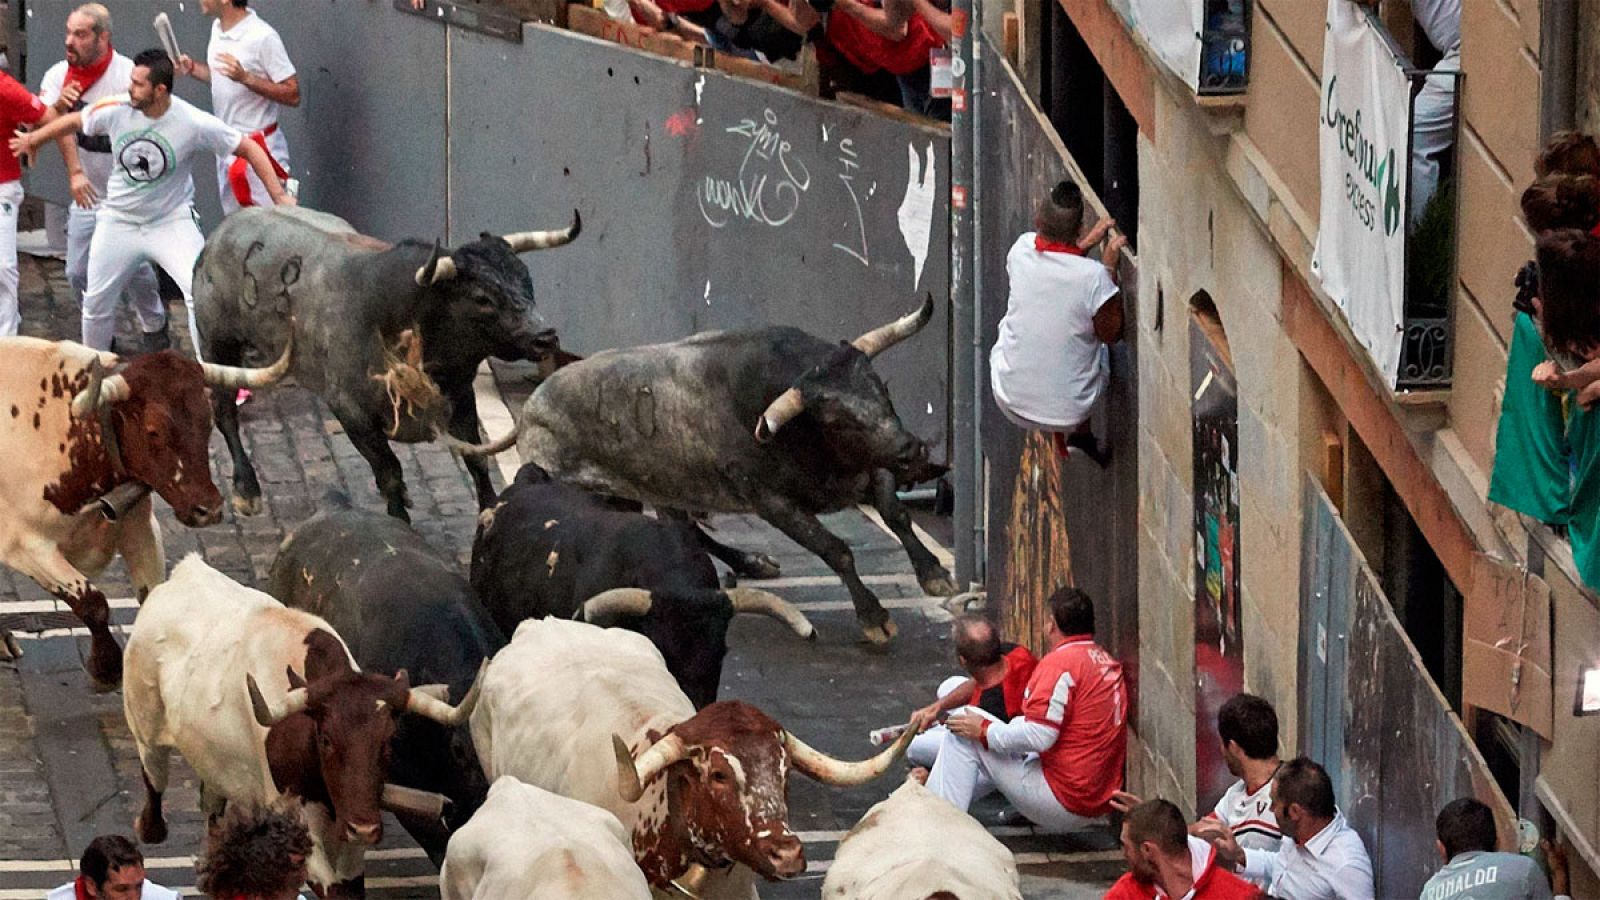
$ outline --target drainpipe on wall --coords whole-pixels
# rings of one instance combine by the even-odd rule
[[[978,572],[977,516],[982,473],[976,462],[980,449],[976,417],[978,380],[973,355],[973,344],[978,325],[975,309],[973,220],[973,199],[975,179],[973,132],[975,91],[971,90],[973,69],[973,40],[978,0],[954,0],[952,7],[952,81],[950,242],[952,375],[951,458],[953,467],[955,580],[963,588],[975,582]]]
[[[1578,0],[1545,0],[1541,13],[1540,59],[1541,75],[1540,144],[1545,144],[1553,132],[1574,127],[1576,119],[1576,62],[1578,38]]]

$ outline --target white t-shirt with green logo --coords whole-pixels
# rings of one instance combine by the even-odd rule
[[[131,106],[126,96],[101,100],[84,111],[83,132],[89,135],[106,135],[111,138],[113,166],[100,213],[114,219],[137,224],[158,222],[177,214],[188,215],[193,202],[192,159],[203,150],[220,158],[233,154],[243,136],[217,118],[174,96],[169,108],[160,118],[153,119]]]

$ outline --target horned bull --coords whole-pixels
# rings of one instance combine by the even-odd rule
[[[789,327],[702,333],[676,342],[603,352],[555,371],[526,401],[516,432],[489,445],[456,448],[471,456],[507,450],[514,441],[524,461],[538,464],[553,476],[597,492],[626,497],[671,510],[754,513],[821,558],[845,582],[867,639],[882,644],[895,633],[891,618],[857,574],[849,546],[822,526],[817,517],[863,502],[874,504],[904,547],[923,589],[931,594],[955,594],[949,573],[915,535],[908,513],[895,494],[898,486],[939,477],[946,469],[928,462],[928,447],[899,422],[885,385],[871,367],[872,358],[920,331],[934,315],[931,295],[919,310],[846,342],[833,343]],[[709,550],[744,575],[776,575],[775,563],[720,545],[701,535]]]
[[[363,896],[363,852],[382,838],[381,807],[391,739],[401,713],[419,714],[450,728],[463,723],[480,693],[474,687],[456,707],[443,700],[444,686],[411,687],[405,671],[390,676],[362,672],[341,639],[322,618],[283,606],[265,594],[242,586],[192,555],[176,566],[171,579],[154,589],[137,619],[128,643],[124,712],[139,755],[146,792],[145,805],[135,821],[135,832],[144,843],[162,843],[168,834],[162,805],[174,750],[182,755],[201,780],[203,798],[263,804],[286,792],[303,798],[314,847],[307,864],[308,879],[320,896]]]
[[[228,217],[209,238],[195,270],[195,303],[206,359],[233,364],[281,345],[291,327],[301,351],[292,370],[298,383],[321,396],[372,469],[390,515],[408,521],[409,501],[399,462],[388,442],[427,442],[442,430],[460,441],[478,441],[480,427],[471,384],[485,358],[551,360],[560,355],[557,338],[535,309],[531,275],[516,254],[565,245],[581,232],[581,218],[561,230],[488,235],[447,252],[414,239],[391,244],[357,233],[347,222],[322,212],[282,207],[245,209]],[[214,397],[215,418],[233,457],[234,508],[248,515],[260,510],[261,488],[239,436],[239,415],[231,397]],[[494,492],[484,461],[467,461],[481,507],[493,504]]]
[[[222,499],[210,476],[208,445],[212,417],[205,401],[208,384],[231,393],[241,387],[262,388],[280,379],[288,369],[292,355],[286,344],[276,364],[262,370],[196,363],[169,351],[123,359],[74,343],[12,337],[0,339],[0,417],[7,421],[0,435],[0,507],[0,559],[66,603],[89,630],[92,645],[86,668],[97,690],[110,690],[121,680],[121,649],[109,631],[110,614],[104,593],[91,581],[120,553],[141,599],[164,578],[166,567],[149,493],[161,496],[185,525],[200,527],[220,521]],[[21,651],[9,635],[0,630],[0,648],[13,655]]]

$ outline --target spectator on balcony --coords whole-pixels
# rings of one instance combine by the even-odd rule
[[[1019,427],[1051,433],[1061,456],[1074,447],[1102,466],[1108,459],[1089,427],[1089,414],[1109,382],[1109,354],[1107,345],[1121,338],[1124,312],[1114,270],[1126,239],[1120,234],[1110,237],[1098,262],[1085,256],[1115,225],[1104,217],[1080,240],[1085,205],[1079,187],[1064,180],[1038,203],[1034,231],[1021,234],[1006,257],[1011,296],[989,359],[993,398],[1003,414]]]
[[[930,90],[930,53],[946,46],[950,33],[949,14],[929,0],[881,0],[881,5],[861,0],[835,0],[826,27],[828,41],[851,65],[865,74],[886,71],[898,81],[903,107],[912,112],[948,119],[948,101],[935,101]]]
[[[1564,850],[1547,842],[1543,845],[1550,863],[1549,882],[1533,859],[1519,854],[1495,851],[1498,840],[1494,816],[1489,807],[1474,798],[1468,797],[1455,800],[1444,807],[1436,818],[1437,850],[1445,865],[1424,884],[1421,896],[1425,900],[1436,898],[1471,897],[1486,900],[1550,900],[1553,894],[1562,900],[1569,900],[1569,873]]]
[[[1561,369],[1562,387],[1572,387],[1568,383],[1600,356],[1600,240],[1586,229],[1568,228],[1548,232],[1540,236],[1537,246],[1538,288],[1533,304],[1551,358]],[[1579,390],[1578,400],[1586,409],[1600,400],[1600,383],[1591,380]],[[1546,373],[1535,370],[1535,380],[1541,379]]]
[[[1337,808],[1331,781],[1324,767],[1303,756],[1284,763],[1274,778],[1272,790],[1272,811],[1284,836],[1276,852],[1242,848],[1230,828],[1219,821],[1204,819],[1192,830],[1214,844],[1220,861],[1253,880],[1265,880],[1268,895],[1296,900],[1373,900],[1376,894],[1370,857],[1361,839]]]
[[[629,0],[637,19],[650,27],[708,45],[719,52],[768,63],[797,58],[807,36],[820,22],[820,16],[803,0],[718,0],[703,5],[696,0]]]
[[[1420,222],[1439,185],[1441,156],[1452,147],[1455,139],[1456,74],[1460,72],[1461,18],[1462,0],[1410,0],[1414,19],[1430,43],[1442,56],[1429,73],[1413,102],[1412,135],[1412,154],[1410,170],[1409,214],[1410,224],[1413,228]],[[1357,0],[1363,5],[1376,8],[1380,0]]]
[[[1577,131],[1562,131],[1554,134],[1546,146],[1537,156],[1534,165],[1536,174],[1541,178],[1551,174],[1566,174],[1600,176],[1600,147],[1592,136]]]
[[[1523,192],[1520,202],[1524,219],[1536,236],[1555,230],[1572,228],[1592,231],[1600,221],[1600,179],[1592,175],[1553,172],[1537,179]]]

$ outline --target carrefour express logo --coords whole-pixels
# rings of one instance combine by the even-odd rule
[[[1362,130],[1362,110],[1358,108],[1352,115],[1338,107],[1336,90],[1338,75],[1329,78],[1322,122],[1335,133],[1340,149],[1354,165],[1354,170],[1347,168],[1345,174],[1345,194],[1358,218],[1369,231],[1374,227],[1377,217],[1377,199],[1381,194],[1383,227],[1386,236],[1392,236],[1401,223],[1401,198],[1397,172],[1396,151],[1392,146],[1382,151]]]

